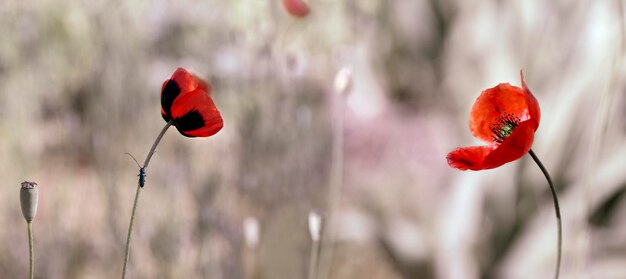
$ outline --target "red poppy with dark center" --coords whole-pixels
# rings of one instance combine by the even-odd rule
[[[528,153],[533,142],[535,132],[539,126],[540,118],[540,109],[536,99],[526,85],[522,70],[520,72],[522,88],[503,83],[482,92],[474,104],[470,114],[470,129],[473,135],[489,145],[483,146],[477,146],[458,148],[447,155],[448,164],[452,167],[463,170],[480,170],[496,168],[504,164],[518,159]]]
[[[182,135],[189,137],[206,137],[216,134],[223,126],[223,120],[219,111],[210,96],[212,88],[206,82],[182,68],[178,68],[169,80],[167,80],[163,83],[161,95],[161,114],[165,121],[172,121],[174,125]]]

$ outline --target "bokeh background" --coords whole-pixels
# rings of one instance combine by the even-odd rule
[[[161,84],[181,65],[210,81],[226,127],[214,137],[189,139],[170,128],[147,170],[147,184],[140,199],[131,252],[129,278],[307,278],[312,245],[307,226],[308,212],[315,210],[329,220],[331,200],[336,200],[337,234],[328,275],[333,278],[551,278],[556,256],[556,227],[551,197],[544,177],[528,156],[490,171],[464,172],[447,167],[445,155],[456,147],[479,144],[468,131],[468,114],[478,93],[503,81],[520,86],[519,69],[525,70],[526,80],[542,107],[542,119],[533,148],[551,173],[560,194],[564,223],[562,278],[626,278],[626,183],[625,4],[621,1],[523,1],[469,0],[360,1],[309,0],[311,14],[301,19],[290,16],[279,1],[152,1],[0,0],[0,148],[0,278],[26,278],[28,263],[26,228],[18,201],[20,182],[32,179],[40,184],[39,212],[35,220],[36,278],[117,278],[121,273],[125,238],[139,169],[125,151],[142,161],[164,123],[159,109]],[[341,68],[352,69],[353,83],[347,98],[335,93],[332,80]]]

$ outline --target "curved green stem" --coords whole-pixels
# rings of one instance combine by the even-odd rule
[[[562,221],[559,203],[556,190],[548,172],[542,163],[535,154],[531,148],[529,151],[530,155],[537,164],[546,178],[548,182],[550,190],[552,194],[553,200],[557,221],[557,229],[558,227],[557,235],[558,239],[557,248],[557,261],[556,265],[555,278],[559,278],[561,260],[562,250]]]
[[[126,240],[125,251],[125,255],[123,264],[122,277],[120,278],[124,279],[126,275],[126,271],[130,252],[130,248],[131,234],[134,222],[135,216],[136,211],[140,193],[142,188],[140,184],[138,183],[132,209],[130,221]],[[150,150],[146,158],[142,169],[146,169],[158,145],[168,128],[172,125],[172,121],[169,121],[163,128],[157,137]]]
[[[29,249],[29,278],[32,279],[34,278],[34,249],[33,236],[32,225],[32,221],[28,221],[27,224],[28,231]]]

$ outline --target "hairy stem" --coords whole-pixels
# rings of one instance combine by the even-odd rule
[[[131,217],[128,230],[125,248],[125,253],[123,265],[122,276],[121,278],[124,279],[126,275],[127,266],[130,252],[130,248],[131,234],[134,222],[138,202],[140,193],[142,188],[140,184],[138,183],[135,196],[131,214]],[[144,164],[142,168],[144,170],[146,169],[158,145],[168,128],[172,125],[171,119],[163,128],[157,137],[150,150],[145,160]]]
[[[552,194],[553,200],[557,221],[557,229],[558,227],[557,235],[558,239],[557,246],[557,261],[556,265],[555,278],[559,278],[561,260],[562,248],[562,221],[559,203],[556,190],[554,186],[550,176],[548,172],[542,163],[531,148],[529,151],[530,155],[539,167],[546,178],[548,182],[550,190]]]

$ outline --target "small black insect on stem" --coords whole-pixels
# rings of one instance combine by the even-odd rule
[[[141,167],[135,157],[129,153],[125,153],[128,155],[134,160],[139,168],[139,172],[138,176],[139,178],[138,183],[141,188],[143,188],[145,184],[145,179],[146,175],[145,171],[145,167]]]
[[[138,184],[139,182],[139,186],[143,188],[145,183],[145,168],[141,167],[138,175],[139,179]]]

